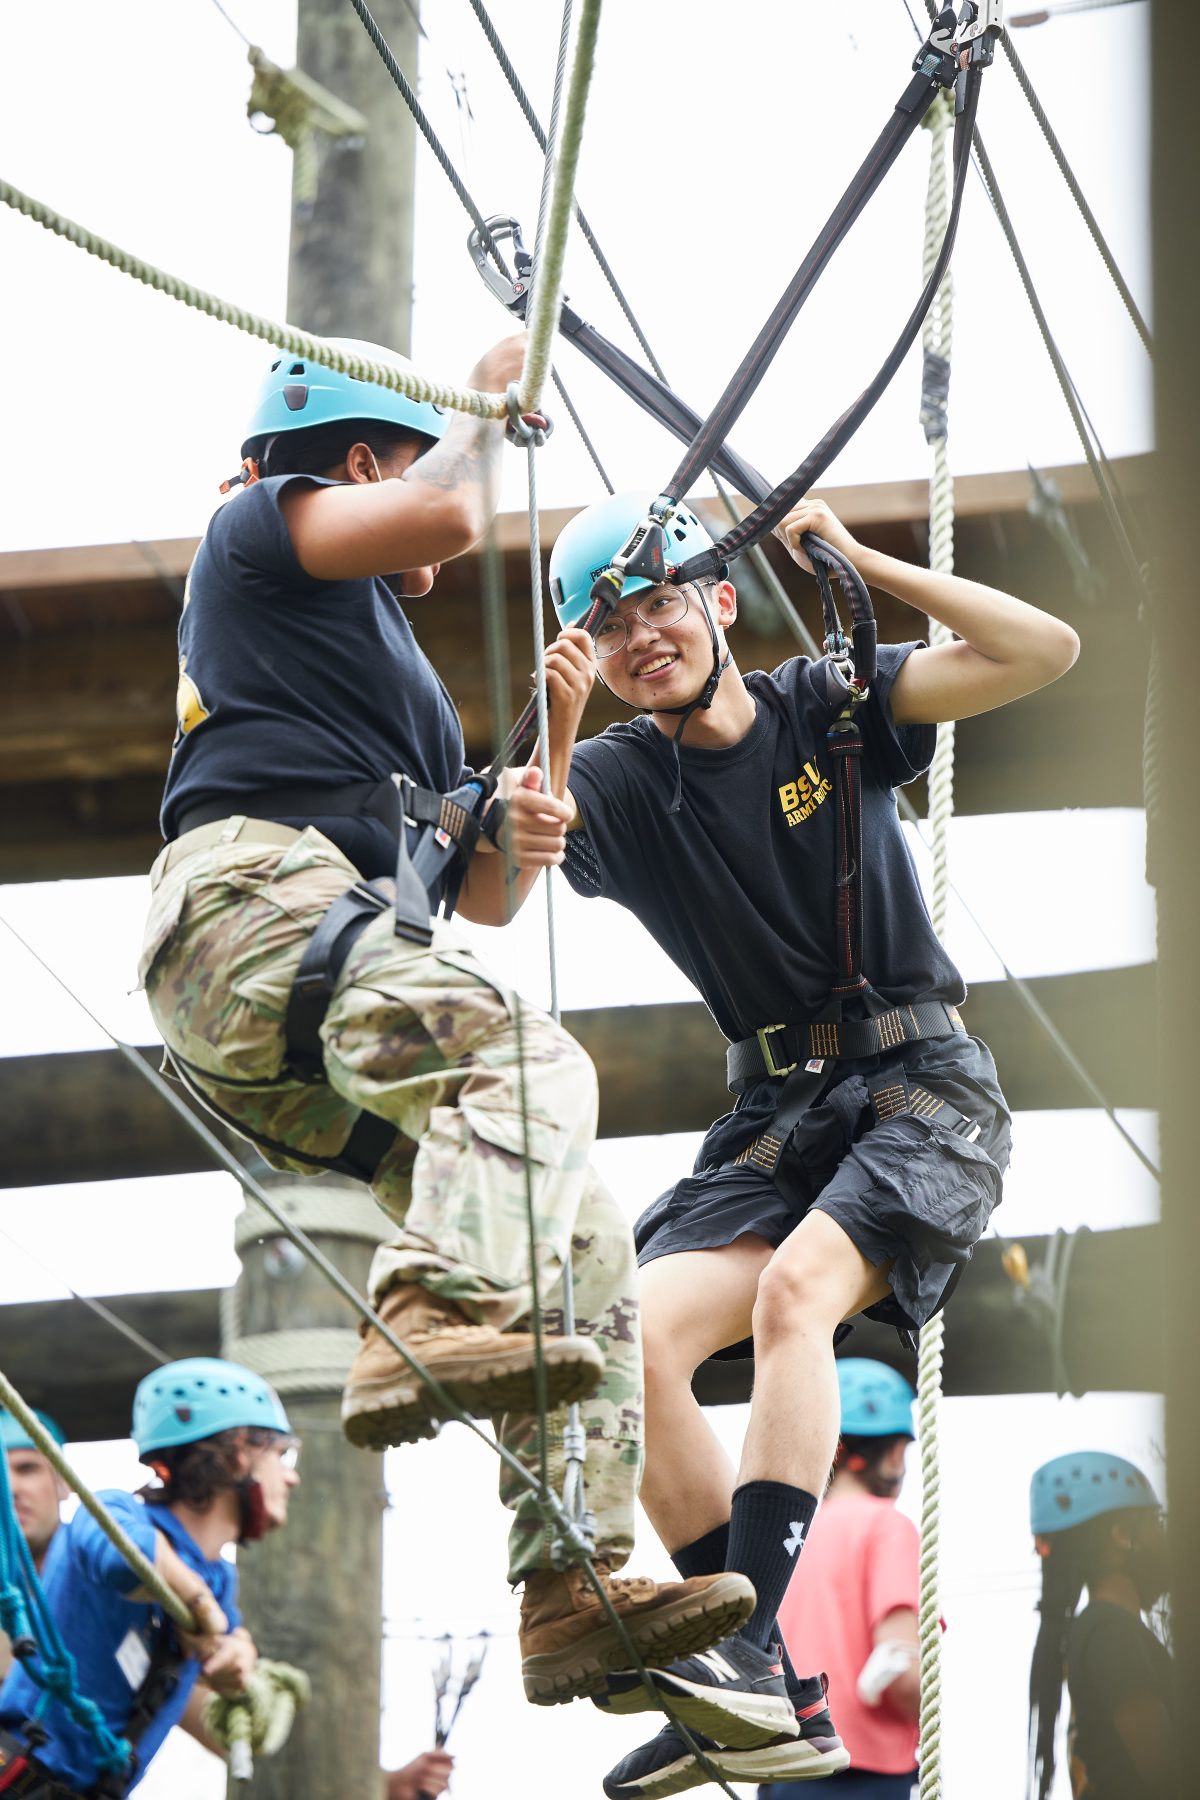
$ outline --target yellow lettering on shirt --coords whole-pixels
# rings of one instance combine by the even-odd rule
[[[778,798],[789,828],[809,818],[824,801],[832,790],[830,781],[822,775],[810,760],[803,764],[803,773],[797,775],[795,779],[778,787]]]

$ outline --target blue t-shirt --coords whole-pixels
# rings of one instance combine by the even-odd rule
[[[64,1645],[76,1660],[78,1692],[96,1703],[113,1733],[122,1735],[158,1634],[170,1626],[158,1605],[126,1599],[139,1579],[82,1507],[53,1537],[40,1578]],[[210,1561],[168,1508],[147,1505],[121,1490],[98,1495],[139,1548],[153,1561],[156,1531],[164,1533],[179,1556],[210,1588],[233,1628],[241,1622],[235,1603],[237,1580],[235,1568],[221,1557]],[[49,1699],[37,1716],[50,1739],[36,1750],[38,1760],[69,1786],[86,1790],[98,1777],[94,1739],[58,1702]],[[183,1712],[201,1667],[194,1658],[184,1661],[176,1688],[137,1742],[137,1781]],[[16,1663],[0,1690],[0,1725],[15,1731],[35,1713],[45,1694]]]
[[[612,726],[575,748],[568,782],[585,828],[568,834],[565,874],[578,893],[611,897],[634,913],[701,994],[727,1038],[742,1039],[766,1024],[799,1022],[826,1012],[837,971],[834,935],[837,799],[825,734],[831,717],[820,664],[799,656],[771,672],[751,671],[745,681],[757,709],[753,724],[738,743],[712,750],[681,743],[682,806],[672,815],[674,768],[670,739],[645,715]],[[900,823],[893,790],[929,767],[937,735],[934,726],[895,727],[888,699],[895,675],[916,644],[879,647],[877,679],[857,716],[862,732],[863,972],[881,998],[895,1005],[920,998],[965,999],[964,983],[935,936]]]
[[[382,577],[327,583],[305,573],[296,557],[280,506],[281,493],[292,482],[337,486],[324,477],[278,476],[258,482],[218,509],[189,572],[178,638],[177,731],[160,814],[164,837],[177,837],[182,816],[199,804],[228,801],[228,813],[255,811],[251,798],[257,791],[301,786],[335,787],[382,781],[394,772],[405,772],[420,786],[447,793],[464,779],[462,730],[448,693],[417,642],[401,605]],[[371,817],[297,817],[268,814],[290,825],[317,824],[368,878],[392,872],[396,847],[387,826]]]

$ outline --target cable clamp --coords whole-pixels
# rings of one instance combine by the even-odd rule
[[[525,448],[542,447],[553,432],[553,422],[546,415],[535,412],[522,413],[519,409],[518,382],[509,382],[506,392],[508,419],[506,426],[506,435],[519,447]]]
[[[1004,30],[1004,11],[1003,0],[967,0],[962,21],[958,30],[956,43],[961,65],[990,66],[993,61],[996,43]]]

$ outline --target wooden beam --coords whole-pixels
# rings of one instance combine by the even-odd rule
[[[0,593],[26,594],[38,589],[74,590],[96,586],[185,579],[199,540],[187,538],[0,552]],[[928,518],[928,484],[925,479],[821,488],[831,507],[854,529],[870,523],[920,522]],[[955,513],[962,518],[1023,513],[1034,494],[1028,470],[958,476],[955,483]],[[1042,472],[1057,484],[1065,506],[1092,507],[1096,504],[1095,488],[1086,465],[1069,464]],[[1116,458],[1111,466],[1126,492],[1139,497],[1150,491],[1151,457]],[[528,550],[527,521],[524,512],[500,514],[496,522],[497,539],[502,550]],[[547,508],[541,515],[542,544],[549,547],[579,508]],[[724,513],[718,502],[704,501],[700,509],[718,524]]]
[[[211,1166],[199,1142],[115,1050],[7,1058],[2,1065],[6,1101],[0,1121],[0,1187],[176,1174]],[[731,1104],[724,1082],[723,1040],[706,1009],[696,1002],[669,1005],[591,1009],[567,1013],[563,1022],[588,1050],[600,1072],[600,1136],[615,1137],[702,1130]],[[1154,1107],[1153,970],[1146,966],[1038,979],[1030,987],[1116,1106]],[[969,1028],[990,1043],[1011,1105],[1016,1110],[1086,1106],[1092,1104],[1020,1006],[1010,985],[1001,982],[977,984],[963,1012]],[[147,1047],[141,1054],[153,1064],[161,1051]]]
[[[1165,1370],[1162,1325],[1161,1228],[1154,1225],[1078,1235],[1069,1260],[1063,1315],[1063,1369],[1056,1371],[1052,1351],[1053,1313],[1022,1294],[1002,1271],[1000,1242],[985,1238],[965,1272],[947,1313],[945,1391],[949,1396],[1056,1391],[1063,1373],[1071,1391],[1161,1391]],[[47,1301],[0,1307],[4,1371],[26,1398],[55,1416],[71,1440],[86,1441],[127,1436],[133,1389],[148,1369],[146,1356],[78,1301]],[[218,1289],[106,1297],[104,1304],[171,1358],[220,1354]],[[753,1367],[750,1361],[713,1361],[697,1374],[696,1390],[707,1405],[747,1400]],[[876,1357],[912,1376],[913,1364],[891,1327],[860,1319],[843,1353]],[[1054,1238],[1023,1239],[1032,1270],[1044,1266]],[[1137,1311],[1139,1331],[1126,1337],[1110,1329],[1113,1312]]]

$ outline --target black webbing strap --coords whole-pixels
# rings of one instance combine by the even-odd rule
[[[956,1006],[942,1001],[924,1001],[904,1004],[863,1020],[824,1019],[793,1024],[783,1023],[764,1026],[753,1035],[728,1046],[726,1056],[728,1087],[736,1093],[764,1078],[785,1076],[811,1062],[879,1056],[906,1043],[966,1033]]]
[[[872,1078],[867,1084],[876,1124],[901,1115],[910,1115],[938,1123],[972,1141],[979,1137],[982,1126],[961,1113],[947,1101],[920,1085],[909,1080],[902,1068]]]
[[[256,791],[252,794],[219,797],[190,807],[179,819],[175,836],[181,836],[192,829],[227,818],[235,811],[253,817],[276,821],[328,817],[373,817],[393,831],[397,828],[399,813],[395,785],[386,779],[338,786],[298,785]]]
[[[861,970],[863,931],[863,899],[861,813],[861,768],[864,744],[856,718],[858,695],[852,697],[833,721],[826,734],[827,748],[833,760],[836,795],[836,850],[834,884],[834,933],[837,976],[830,993],[838,1000],[863,991],[869,986]]]
[[[829,1076],[825,1070],[797,1069],[784,1084],[777,1111],[770,1125],[735,1156],[730,1166],[752,1166],[775,1179],[780,1173],[780,1165],[797,1126],[828,1084]],[[981,1127],[946,1101],[920,1085],[910,1081],[902,1067],[868,1080],[868,1091],[876,1125],[903,1114],[937,1122],[972,1142],[980,1135]]]
[[[285,1018],[286,1066],[293,1078],[307,1084],[322,1084],[326,1078],[320,1028],[328,1011],[338,976],[353,945],[370,922],[391,905],[391,898],[370,884],[356,883],[329,906],[306,946],[289,994]]]
[[[395,934],[417,942],[430,942],[429,916],[445,901],[446,917],[451,917],[461,882],[480,833],[479,808],[495,787],[494,775],[477,774],[450,795],[424,789],[402,774],[376,781],[330,787],[302,785],[264,790],[236,796],[238,809],[253,817],[281,821],[342,817],[378,819],[397,840]],[[197,804],[181,816],[176,835],[229,817],[231,801],[227,797]],[[420,828],[416,849],[409,855],[405,820]]]
[[[703,579],[722,563],[733,561],[770,532],[815,482],[858,429],[890,383],[915,340],[947,268],[953,248],[970,159],[971,139],[978,103],[981,74],[977,67],[964,73],[965,99],[955,125],[953,189],[949,217],[940,253],[919,298],[876,376],[812,449],[803,462],[713,548],[685,561],[675,577],[680,581]]]
[[[262,1149],[308,1168],[343,1174],[370,1185],[380,1163],[398,1136],[397,1129],[378,1115],[363,1111],[353,1126],[341,1152],[335,1156],[321,1156],[259,1132],[219,1105],[201,1084],[206,1081],[222,1087],[268,1091],[293,1085],[293,1078],[286,1076],[274,1082],[224,1080],[188,1061],[172,1050],[165,1053],[172,1071],[194,1100],[237,1136],[242,1137]]]
[[[672,499],[682,499],[714,457],[756,389],[825,267],[918,126],[936,95],[954,82],[957,67],[953,58],[938,54],[929,63],[919,54],[917,61],[920,66],[898,101],[889,120],[842,195],[786,289],[690,445],[663,492]],[[953,9],[944,11],[935,25],[953,32],[957,22]]]

